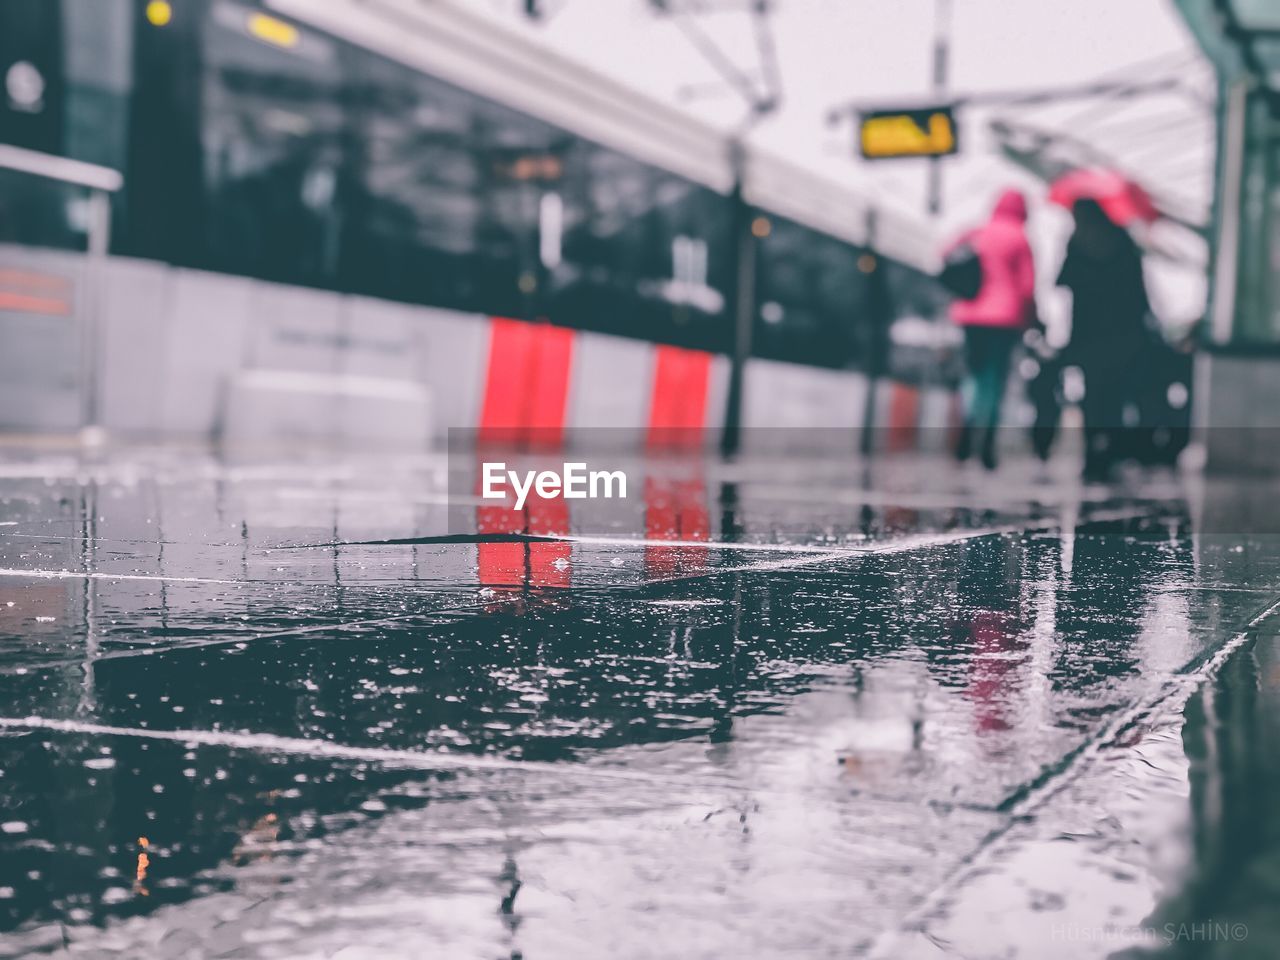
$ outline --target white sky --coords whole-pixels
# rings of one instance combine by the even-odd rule
[[[929,97],[936,0],[774,0],[773,27],[782,77],[783,107],[752,131],[750,142],[874,198],[879,205],[924,220],[925,174],[922,161],[866,163],[854,157],[851,127],[830,128],[825,119],[829,107],[848,100],[896,103]],[[1159,73],[1178,72],[1207,99],[1212,95],[1212,79],[1170,0],[952,0],[951,90],[963,93],[1076,85],[1127,71],[1125,79],[1152,78],[1152,69],[1131,69],[1160,57]],[[524,0],[469,0],[466,6],[599,71],[725,130],[736,127],[745,112],[741,98],[727,88],[692,98],[681,92],[717,82],[719,76],[670,18],[656,16],[646,0],[543,0],[550,16],[534,24],[520,14]],[[1157,194],[1204,213],[1211,191],[1213,132],[1211,109],[1177,93],[1139,98],[1120,110],[1090,101],[1070,101],[1051,108],[1003,110],[1004,116],[1083,135]],[[963,155],[945,161],[945,210],[933,227],[941,238],[984,218],[995,196],[1005,186],[1020,185],[1036,198],[1045,188],[995,153],[986,130],[992,109],[974,107],[961,114]],[[731,11],[701,14],[696,21],[740,67],[754,70],[758,60],[747,14]],[[1176,320],[1199,312],[1198,273],[1149,264],[1156,298]],[[1051,281],[1070,222],[1064,211],[1033,203],[1032,237],[1043,275]],[[743,5],[737,0],[691,0],[711,9]],[[1156,128],[1150,137],[1133,135],[1131,123]]]

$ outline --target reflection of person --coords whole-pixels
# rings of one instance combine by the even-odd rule
[[[1126,456],[1123,422],[1126,405],[1136,402],[1134,367],[1147,342],[1145,319],[1149,310],[1140,251],[1128,232],[1110,219],[1096,200],[1083,197],[1072,206],[1075,226],[1057,282],[1072,291],[1072,332],[1063,361],[1080,367],[1085,377],[1085,393],[1082,404],[1086,439],[1085,476],[1092,479],[1106,479],[1115,463]]]
[[[951,314],[953,321],[964,328],[967,373],[964,383],[964,422],[955,455],[965,461],[971,453],[980,430],[982,463],[991,470],[996,464],[996,431],[1012,353],[1026,326],[1034,320],[1034,263],[1024,228],[1028,213],[1024,196],[1016,190],[1008,190],[1000,197],[987,224],[963,236],[959,242],[973,246],[981,265],[982,281],[976,298],[952,302]]]
[[[1011,542],[993,541],[968,542],[963,549],[963,563],[957,581],[955,616],[951,622],[952,648],[964,650],[968,676],[965,697],[973,704],[975,728],[979,735],[996,734],[1012,729],[1025,676],[1027,644],[1022,600],[1009,573],[1010,564],[1017,562],[1017,549]],[[1007,746],[1008,740],[999,740],[993,746]]]

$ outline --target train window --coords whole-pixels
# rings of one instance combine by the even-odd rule
[[[553,132],[546,125],[352,46],[346,50],[348,72],[357,91],[348,108],[348,190],[342,286],[376,295],[518,317],[533,315],[536,290],[526,279],[535,276],[540,252],[537,242],[540,186],[530,163],[546,154]]]
[[[62,102],[63,72],[61,36],[63,21],[61,6],[44,0],[6,0],[4,11],[4,29],[0,31],[0,142],[55,154],[62,149]]]
[[[730,202],[717,192],[335,38],[292,24],[261,23],[262,9],[238,0],[211,0],[200,37],[199,148],[204,190],[200,249],[186,262],[217,270],[469,311],[532,319],[721,352],[732,347]],[[782,217],[763,213],[751,227],[758,244],[755,352],[759,356],[837,367],[866,364],[872,288],[894,287],[893,310],[925,315],[928,295],[914,276],[889,272],[873,281],[857,265],[862,250]]]
[[[728,284],[727,202],[712,191],[583,139],[567,139],[563,148],[564,166],[560,192],[564,199],[562,263],[547,276],[547,311],[556,322],[706,349],[727,349],[726,291]]]
[[[132,81],[133,48],[128,0],[63,0],[66,156],[122,170],[126,162],[126,138],[129,94]]]
[[[871,292],[871,282],[858,265],[859,249],[782,217],[771,215],[754,220],[751,231],[757,239],[757,308],[752,352],[760,357],[832,367],[858,365],[865,361],[868,326],[872,311],[866,301]]]
[[[212,268],[288,282],[327,286],[336,278],[337,236],[340,220],[334,201],[342,165],[343,85],[335,44],[318,34],[299,32],[287,49],[256,34],[252,28],[257,11],[241,4],[218,0],[211,8],[203,40],[204,75],[202,140],[210,264]]]
[[[356,46],[295,24],[278,23],[242,0],[211,0],[198,37],[202,85],[185,116],[199,116],[198,154],[205,195],[186,232],[200,240],[182,261],[192,266],[463,310],[532,319],[715,350],[729,348],[726,294],[731,287],[726,199],[710,190]],[[171,256],[159,240],[143,254]],[[173,105],[166,101],[160,114],[173,120]]]
[[[957,387],[963,372],[960,330],[946,319],[949,297],[933,277],[903,263],[881,258],[889,309],[893,319],[889,337],[887,362],[889,374],[899,380],[917,385]]]
[[[950,298],[935,278],[917,269],[897,261],[882,259],[890,302],[895,316],[901,318],[922,318],[933,320],[945,318]]]
[[[555,132],[546,125],[359,48],[290,24],[265,23],[262,13],[231,0],[220,0],[212,6],[204,43],[206,85],[202,136],[208,192],[210,265],[216,269],[415,302],[515,316],[534,314],[539,184],[528,173],[529,158],[546,155]]]

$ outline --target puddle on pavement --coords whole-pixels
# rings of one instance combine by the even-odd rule
[[[982,533],[989,514],[918,515],[875,524],[892,549],[816,557],[800,551],[751,560],[696,545],[519,543],[388,544],[305,550],[302,526],[283,536],[194,542],[171,530],[159,543],[107,540],[101,579],[12,576],[0,584],[15,607],[0,606],[0,696],[9,719],[38,715],[62,727],[7,726],[0,735],[0,955],[63,945],[85,956],[185,955],[197,941],[249,956],[291,956],[356,941],[387,956],[441,952],[541,956],[868,952],[962,874],[973,853],[998,835],[1009,853],[985,879],[1035,917],[1120,905],[1128,916],[1165,908],[1165,891],[1189,869],[1179,844],[1208,816],[1186,808],[1205,776],[1190,741],[1197,724],[1149,727],[1024,823],[1018,806],[1055,783],[1121,714],[1153,698],[1245,621],[1280,577],[1280,553],[1269,542],[1193,534],[1187,511],[1162,499],[1139,518],[1093,521],[1087,508],[1060,530],[1023,510],[994,518],[1014,530]],[[798,517],[752,504],[744,491],[737,526],[802,546],[849,544],[847,511]],[[19,538],[4,543],[19,571],[77,569],[74,546]],[[149,576],[163,559],[166,573],[226,583],[120,578],[140,565]],[[229,532],[246,527],[231,494],[220,507]],[[946,937],[982,936],[978,910]],[[956,535],[894,546],[902,533]],[[1137,835],[1153,853],[1136,863],[1130,850]],[[953,893],[992,901],[980,882]],[[1055,881],[1006,889],[1032,873]],[[146,530],[116,518],[116,534]],[[198,509],[177,530],[199,529]]]

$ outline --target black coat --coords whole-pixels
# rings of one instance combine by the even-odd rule
[[[1146,320],[1150,308],[1143,276],[1141,252],[1127,233],[1117,227],[1111,250],[1102,256],[1087,250],[1075,236],[1070,241],[1057,283],[1068,288],[1073,296],[1071,337],[1063,356],[1064,362],[1084,367],[1109,367],[1127,363],[1148,343],[1149,335]]]

